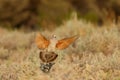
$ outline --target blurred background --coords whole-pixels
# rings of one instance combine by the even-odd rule
[[[118,24],[119,22],[120,16],[119,18],[120,12],[120,1],[118,0],[22,0],[24,1],[16,0],[0,0],[0,27],[7,28],[5,29],[11,30],[18,29],[26,31],[27,29],[28,31],[35,30],[53,30],[58,26],[62,24],[67,20],[69,20],[70,17],[73,12],[77,13],[77,17],[80,19],[83,19],[89,22],[91,22],[97,25],[99,25],[99,27],[105,24],[108,24],[113,23]]]
[[[0,80],[120,80],[120,0],[0,0]],[[41,59],[39,57],[40,49],[36,45],[35,40],[36,34],[39,32],[48,39],[51,39],[52,35],[55,34],[58,41],[59,40],[76,35],[79,35],[79,38],[65,50],[57,50],[57,48],[55,52],[59,55],[55,62],[55,65],[51,69],[49,74],[43,74],[40,68]]]

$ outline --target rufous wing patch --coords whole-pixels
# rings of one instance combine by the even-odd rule
[[[60,50],[65,49],[66,48],[78,38],[78,35],[68,38],[65,38],[61,40],[58,41],[56,45],[56,48]]]
[[[39,33],[39,34],[36,35],[35,42],[37,46],[39,49],[43,49],[47,48],[50,43],[51,42],[44,37],[44,36]]]

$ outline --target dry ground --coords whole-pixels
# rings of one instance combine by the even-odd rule
[[[66,50],[58,52],[63,55],[58,56],[62,56],[62,59],[58,60],[54,66],[52,68],[49,73],[43,73],[40,69],[40,61],[38,56],[39,52],[39,50],[36,46],[34,42],[34,39],[36,32],[26,33],[15,31],[10,32],[5,30],[0,30],[0,80],[120,80],[120,33],[116,26],[111,24],[111,28],[96,28],[95,25],[86,22],[82,20],[72,19],[71,19],[53,31],[54,32],[46,31],[40,32],[48,38],[52,35],[50,34],[56,34],[58,38],[58,39],[71,36],[76,34],[80,34],[80,38],[73,44],[68,48]]]

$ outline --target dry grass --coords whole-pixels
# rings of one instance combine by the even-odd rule
[[[40,69],[40,61],[38,56],[39,52],[39,50],[34,43],[35,32],[31,33],[24,33],[16,31],[10,32],[0,33],[0,80],[120,80],[120,33],[116,27],[118,26],[109,29],[105,28],[95,28],[93,24],[82,21],[84,20],[71,19],[52,32],[46,31],[40,33],[42,33],[47,37],[51,36],[51,34],[56,34],[58,37],[58,39],[78,34],[80,35],[80,38],[71,46],[65,50],[60,52],[62,59],[58,60],[51,70],[50,73],[43,73]]]

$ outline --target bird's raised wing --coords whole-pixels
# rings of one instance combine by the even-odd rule
[[[67,48],[67,47],[77,39],[78,39],[78,35],[76,35],[74,36],[69,38],[65,38],[61,40],[58,41],[56,45],[56,48],[60,50]]]
[[[43,49],[47,48],[50,43],[51,42],[44,37],[44,36],[39,33],[39,34],[36,35],[35,42],[37,46],[39,49]]]

